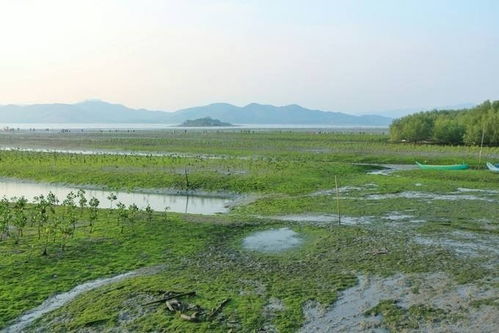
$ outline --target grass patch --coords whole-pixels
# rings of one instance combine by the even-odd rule
[[[424,305],[413,305],[406,309],[399,306],[395,300],[384,300],[374,307],[366,311],[365,314],[373,316],[380,315],[383,317],[383,324],[393,331],[404,331],[410,329],[418,329],[422,324],[441,321],[449,318],[448,312],[441,309],[431,307]]]
[[[333,303],[341,291],[356,285],[358,275],[390,276],[397,273],[447,273],[459,283],[477,283],[485,278],[493,279],[498,273],[482,266],[480,259],[458,257],[450,249],[422,246],[412,242],[415,235],[438,235],[460,231],[497,236],[497,201],[412,199],[408,198],[369,199],[370,195],[396,194],[411,191],[439,194],[456,194],[459,187],[478,189],[499,189],[499,178],[487,171],[441,172],[414,170],[397,172],[389,176],[366,175],[367,171],[378,167],[351,165],[358,162],[375,163],[413,163],[415,159],[435,163],[475,163],[478,148],[388,144],[386,135],[296,132],[207,132],[144,131],[135,133],[31,133],[0,134],[0,144],[58,148],[179,152],[190,156],[137,156],[40,153],[15,151],[0,153],[0,176],[42,181],[99,185],[115,189],[158,188],[193,189],[259,194],[259,199],[221,216],[207,216],[155,213],[151,222],[142,219],[122,235],[113,212],[102,211],[93,234],[86,233],[85,216],[63,253],[57,243],[49,247],[49,256],[41,256],[35,228],[28,226],[18,246],[10,240],[0,242],[0,327],[4,327],[23,312],[38,305],[47,298],[89,280],[114,275],[147,266],[164,265],[163,270],[156,274],[131,278],[87,293],[38,321],[35,326],[57,331],[121,329],[136,331],[164,330],[169,331],[257,331],[270,325],[283,332],[294,331],[300,328],[304,320],[302,306],[311,299],[325,305]],[[216,320],[199,323],[187,322],[165,310],[163,305],[144,308],[138,305],[159,297],[161,290],[196,291],[198,295],[187,300],[210,310],[226,297],[232,300]],[[450,314],[424,305],[404,309],[388,299],[368,312],[383,315],[387,326],[395,331],[418,328],[421,323],[449,319]],[[342,186],[359,187],[341,194],[341,212],[344,217],[372,217],[372,224],[355,226],[319,225],[272,221],[268,216],[296,214],[337,214],[335,196],[311,193],[334,188],[334,175]],[[305,240],[302,245],[291,250],[274,254],[245,251],[241,246],[243,238],[256,231],[289,226]],[[267,308],[270,299],[278,299],[283,307],[271,314]],[[485,159],[497,156],[498,148],[484,148]],[[498,195],[473,192],[477,196],[497,200]],[[387,216],[395,213],[409,217],[401,220],[390,220]],[[486,306],[494,301],[483,301]]]

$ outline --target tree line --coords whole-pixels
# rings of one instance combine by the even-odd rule
[[[397,142],[428,143],[434,143],[452,145],[476,145],[499,146],[499,101],[487,101],[473,108],[458,110],[436,110],[416,113],[394,120],[390,127],[390,140]]]
[[[61,202],[51,191],[46,195],[40,195],[35,197],[32,204],[28,204],[28,200],[24,196],[9,198],[3,197],[0,201],[0,241],[6,241],[10,239],[14,245],[18,244],[24,236],[27,227],[36,229],[35,236],[42,247],[41,254],[47,255],[50,244],[58,244],[63,252],[70,239],[74,238],[77,226],[85,228],[88,234],[92,234],[99,216],[99,200],[94,197],[87,199],[84,189],[77,192],[70,192]],[[142,215],[148,222],[152,222],[153,210],[149,205],[141,212],[137,205],[132,204],[127,207],[124,203],[118,202],[114,211],[114,216],[122,234],[127,226],[132,229]],[[111,203],[118,199],[112,192],[107,198]]]

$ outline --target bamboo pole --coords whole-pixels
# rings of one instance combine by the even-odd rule
[[[482,120],[482,130],[481,143],[479,153],[478,163],[479,165],[481,164],[481,160],[482,154],[483,145],[485,130],[485,125]]]

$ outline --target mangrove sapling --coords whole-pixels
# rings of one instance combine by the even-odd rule
[[[70,237],[73,237],[74,233],[74,229],[73,229],[72,225],[68,224],[67,221],[62,220],[59,224],[59,230],[61,234],[61,248],[63,252],[64,250],[67,242]]]
[[[137,205],[135,204],[131,204],[128,208],[128,219],[127,219],[129,224],[132,228],[132,230],[135,226],[135,223],[138,215],[139,213],[139,209]]]
[[[89,217],[89,233],[92,233],[93,231],[94,226],[96,219],[97,221],[98,213],[98,207],[100,203],[98,199],[94,197],[92,197],[89,201],[90,212]]]
[[[53,231],[54,237],[57,230],[58,223],[58,219],[56,217],[56,211],[55,209],[59,202],[59,199],[50,191],[47,196],[49,215],[51,214],[53,218],[52,217],[52,222],[51,226]]]
[[[61,236],[61,249],[64,251],[68,239],[74,235],[76,222],[76,215],[75,211],[76,207],[74,200],[77,196],[72,192],[70,192],[62,203],[63,205],[63,215],[59,217],[58,228],[60,232]]]
[[[117,197],[114,193],[110,193],[107,197],[107,198],[110,202],[110,209],[113,209],[113,203],[116,199],[117,201]]]
[[[128,212],[125,205],[123,203],[119,202],[118,202],[116,208],[117,206],[116,212],[117,210],[117,221],[119,226],[120,224],[120,233],[123,233],[124,227],[125,224],[128,218]]]
[[[59,203],[59,199],[50,191],[47,195],[47,201],[49,205],[50,210],[53,214],[54,212],[54,207]]]
[[[148,204],[145,209],[146,217],[148,223],[152,222],[153,212],[152,208],[151,208],[150,204]]]
[[[13,221],[16,228],[16,232],[14,234],[15,244],[18,244],[20,239],[23,235],[23,230],[27,223],[28,219],[26,214],[27,206],[27,200],[23,195],[15,200],[14,207]]]
[[[9,235],[9,226],[11,222],[12,215],[11,214],[11,209],[10,204],[7,198],[3,197],[0,201],[0,240],[4,240],[3,239],[8,237]]]
[[[169,205],[168,207],[167,205],[164,209],[164,220],[166,223],[167,219],[167,214],[170,209]]]
[[[44,227],[41,229],[44,240],[43,247],[42,256],[48,255],[47,249],[51,238],[55,241],[56,236],[58,228],[58,220],[55,215],[55,206],[59,201],[57,197],[51,192],[47,196],[47,208],[48,215],[47,213],[48,220]]]
[[[71,234],[72,237],[76,228],[77,217],[76,214],[76,204],[75,202],[76,196],[73,192],[69,192],[66,198],[63,202],[64,210],[64,214],[63,218],[66,220],[61,223],[71,226],[73,230]]]
[[[85,198],[85,193],[86,193],[83,189],[79,189],[77,193],[79,208],[80,206],[80,216],[82,216],[84,211],[84,209],[87,205],[88,201],[86,197]]]
[[[41,238],[42,229],[47,225],[49,217],[49,208],[50,204],[46,198],[42,195],[34,197],[35,204],[33,216],[32,218],[37,228],[38,235],[38,239],[42,239]]]

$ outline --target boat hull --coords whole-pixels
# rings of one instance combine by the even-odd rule
[[[420,169],[427,170],[465,170],[469,168],[470,167],[466,164],[446,165],[427,165],[416,162]]]
[[[491,163],[487,162],[486,164],[489,170],[493,172],[498,172],[499,174],[499,165],[495,165]]]

